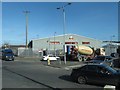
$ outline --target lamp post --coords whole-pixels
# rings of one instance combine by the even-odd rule
[[[110,45],[109,43],[110,47],[110,55],[112,52],[112,47],[113,37],[115,37],[115,35],[111,35],[113,36],[110,36]]]
[[[49,55],[50,53],[50,37],[49,39]]]
[[[51,54],[50,53],[50,37],[47,41],[48,45],[47,50],[48,48],[47,55]]]
[[[54,54],[56,57],[56,53],[55,44],[56,44],[55,40],[55,36],[56,32],[54,32]]]
[[[64,43],[63,47],[64,51],[64,62],[66,65],[66,58],[65,45],[65,30],[66,32],[65,24],[66,16],[65,11],[65,7],[69,5],[71,5],[71,3],[67,3],[67,4],[61,7],[57,8],[58,9],[62,9],[63,15],[63,28],[64,40],[63,39]]]
[[[28,44],[27,46],[28,42],[28,13],[30,13],[30,11],[23,11],[24,14],[25,12],[26,20],[26,48],[28,48]]]
[[[112,40],[114,36],[115,38],[115,35],[112,35],[111,38],[111,43],[112,45]]]

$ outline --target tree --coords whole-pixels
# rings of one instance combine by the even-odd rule
[[[9,48],[10,48],[10,43],[9,42],[5,42],[2,46],[2,49]]]

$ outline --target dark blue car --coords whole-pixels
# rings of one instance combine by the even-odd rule
[[[3,49],[2,52],[2,60],[7,60],[14,61],[14,54],[12,50],[10,49]]]
[[[72,70],[71,77],[74,81],[76,81],[81,84],[90,83],[92,83],[102,85],[114,85],[118,87],[119,85],[120,87],[120,70],[113,69],[113,68],[107,65],[103,64],[87,64],[89,65],[85,65],[83,66]]]
[[[87,61],[84,63],[88,63],[99,64],[106,64],[112,67],[113,65],[113,58],[110,56],[96,56],[93,60]]]

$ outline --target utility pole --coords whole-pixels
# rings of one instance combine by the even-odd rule
[[[23,11],[24,14],[25,12],[26,20],[26,48],[28,48],[28,13],[29,15],[30,11],[25,10],[27,11]]]
[[[50,54],[50,36],[49,38],[49,56]]]
[[[66,20],[65,7],[69,5],[71,5],[71,3],[67,3],[67,4],[61,7],[57,8],[58,9],[62,9],[63,15],[63,28],[64,40],[63,39],[64,45],[63,44],[64,54],[64,62],[66,65],[66,57],[65,46],[66,48],[65,43],[65,33],[66,29],[65,26]]]
[[[113,53],[112,46],[113,48],[113,37],[115,37],[115,35],[112,35],[111,38],[110,43],[111,41],[110,45],[111,44],[110,50],[110,54]]]
[[[55,43],[56,45],[55,36],[56,32],[54,32],[54,54],[56,57],[56,52]]]

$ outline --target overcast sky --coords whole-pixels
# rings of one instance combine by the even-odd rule
[[[12,2],[3,2],[2,5],[2,35],[3,43],[6,42],[10,43],[11,44],[25,44],[25,28],[26,30],[25,23],[25,15],[22,11],[29,10],[30,12],[28,16],[28,38],[29,40],[39,38],[50,37],[54,35],[54,32],[56,32],[56,35],[62,35],[63,33],[63,15],[62,10],[57,10],[56,8],[68,4],[67,3],[59,2],[16,2],[16,3]],[[76,34],[100,40],[110,40],[113,35],[115,35],[116,36],[111,39],[116,40],[118,39],[118,3],[116,2],[71,2],[73,3],[65,8],[66,16],[66,34],[73,33],[71,34]]]

